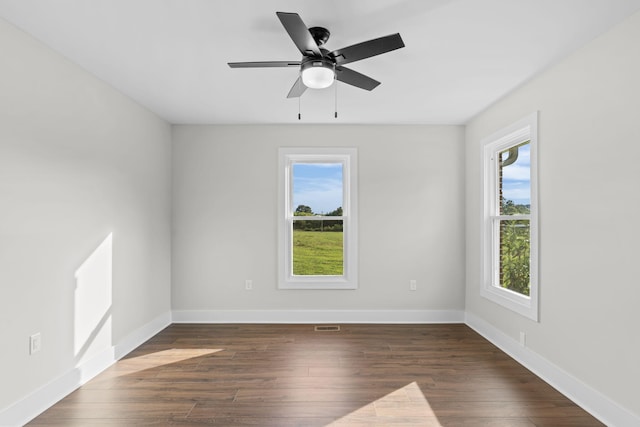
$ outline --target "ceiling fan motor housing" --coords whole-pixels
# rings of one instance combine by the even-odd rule
[[[330,34],[329,30],[323,27],[312,27],[308,29],[318,46],[320,47],[326,43],[330,36]]]

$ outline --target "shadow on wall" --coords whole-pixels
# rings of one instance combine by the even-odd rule
[[[104,351],[112,349],[112,243],[112,233],[110,233],[81,265],[75,272],[76,285],[74,295],[74,354],[75,368]]]

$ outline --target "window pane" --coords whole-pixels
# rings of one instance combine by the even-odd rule
[[[292,208],[295,215],[324,215],[341,216],[343,203],[343,163],[294,163],[292,168],[293,172],[292,176],[293,198]]]
[[[531,181],[530,158],[530,143],[528,141],[519,145],[510,148],[499,153],[499,187],[500,215],[529,214],[531,205]]]
[[[337,220],[299,220],[295,219],[293,223],[293,234],[292,250],[293,256],[293,275],[310,276],[343,275],[344,256],[343,233],[343,220]]]
[[[499,232],[500,244],[499,267],[499,274],[500,286],[525,295],[529,296],[530,292],[530,220],[500,220],[500,228]]]

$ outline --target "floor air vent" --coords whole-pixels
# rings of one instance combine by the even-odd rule
[[[340,326],[338,325],[316,325],[314,328],[314,330],[318,332],[318,331],[322,332],[329,331],[340,331]]]

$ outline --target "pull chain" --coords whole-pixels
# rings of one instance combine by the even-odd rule
[[[335,103],[334,118],[337,119],[338,115],[338,111],[337,113],[338,107],[338,85],[337,80],[336,78],[334,82],[335,90],[334,95],[335,99]]]
[[[301,92],[302,84],[302,78],[300,77],[297,82],[298,84],[300,94],[298,97],[298,120],[301,120],[301,102],[302,90]]]

